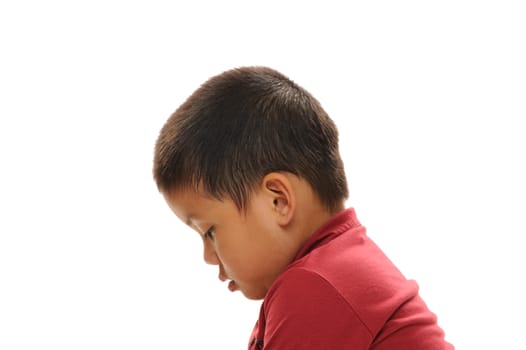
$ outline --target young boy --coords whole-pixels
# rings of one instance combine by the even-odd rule
[[[337,128],[317,100],[304,89],[279,72],[266,67],[244,67],[224,72],[208,80],[177,109],[162,128],[155,147],[154,176],[157,186],[175,215],[198,233],[203,239],[205,262],[218,266],[220,281],[228,281],[230,291],[240,290],[248,299],[263,299],[260,315],[249,342],[249,349],[390,349],[451,349],[437,323],[436,317],[419,297],[417,284],[405,278],[393,264],[367,236],[352,208],[344,209],[348,191],[343,163],[339,154]]]

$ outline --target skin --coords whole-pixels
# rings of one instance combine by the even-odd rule
[[[334,215],[322,206],[308,183],[293,174],[273,172],[266,175],[252,194],[246,210],[239,210],[231,199],[226,198],[219,200],[211,197],[199,190],[184,189],[174,192],[163,192],[165,200],[176,216],[199,234],[203,240],[203,256],[206,263],[219,266],[219,279],[223,281],[230,280],[229,287],[231,291],[239,290],[249,299],[257,300],[263,298],[278,275],[286,269],[306,241],[314,231]],[[343,203],[338,211],[343,209]]]

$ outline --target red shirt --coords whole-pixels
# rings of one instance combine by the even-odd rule
[[[366,235],[365,228],[358,222],[353,209],[348,209],[333,217],[312,235],[286,270],[279,275],[264,298],[259,317],[250,340],[249,349],[282,350],[302,349],[328,350],[333,349],[417,350],[455,349],[444,340],[444,333],[437,323],[436,317],[427,307],[418,294],[418,286],[415,281],[407,280],[386,256]]]

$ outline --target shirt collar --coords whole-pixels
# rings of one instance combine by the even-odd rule
[[[335,215],[316,230],[305,243],[296,256],[294,260],[297,260],[303,257],[309,253],[314,249],[329,242],[350,229],[361,226],[361,225],[356,216],[356,214],[353,208],[348,208]]]

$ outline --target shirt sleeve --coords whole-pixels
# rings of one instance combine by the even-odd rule
[[[371,332],[362,322],[349,304],[332,285],[321,276],[314,272],[301,268],[296,268],[288,271],[278,280],[269,293],[265,307],[266,324],[264,338],[264,349],[268,350],[287,349],[300,349],[304,350],[315,349],[336,349],[351,348],[355,350],[369,349],[372,339]]]

